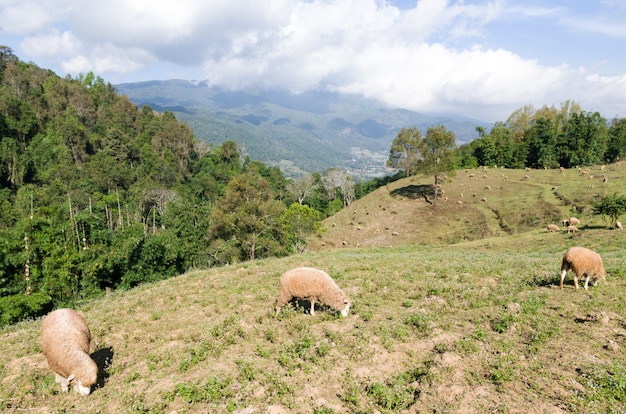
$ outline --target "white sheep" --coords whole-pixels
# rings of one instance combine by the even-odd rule
[[[594,278],[594,286],[597,286],[599,279],[606,279],[606,275],[601,256],[597,253],[589,249],[582,247],[570,247],[563,255],[561,270],[560,288],[563,288],[563,284],[565,276],[568,270],[574,271],[574,283],[577,290],[579,288],[577,279],[586,275],[584,287],[587,291],[590,278]]]
[[[549,224],[546,228],[547,231],[550,232],[556,232],[560,231],[559,227],[557,225],[553,224]]]
[[[621,222],[617,221],[616,224],[616,228],[619,230],[623,230],[623,227]]]
[[[567,228],[567,232],[570,233],[574,233],[580,230],[575,226],[571,225],[570,224]]]
[[[318,269],[307,267],[301,267],[289,270],[282,274],[280,278],[280,293],[276,303],[276,314],[278,314],[283,305],[296,298],[310,301],[311,306],[309,314],[314,315],[314,306],[316,301],[326,305],[339,312],[345,317],[348,313],[350,305],[350,300],[327,273]]]
[[[83,396],[90,395],[91,387],[97,382],[98,367],[89,354],[90,340],[90,331],[83,317],[75,311],[70,309],[59,309],[48,314],[43,321],[41,332],[41,347],[50,367],[55,373],[55,382],[60,383],[63,392],[69,392],[69,384],[74,384],[74,391]]]
[[[575,217],[570,217],[569,221],[569,225],[580,225],[580,220]]]

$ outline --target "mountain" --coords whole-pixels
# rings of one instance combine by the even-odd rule
[[[279,167],[289,176],[297,176],[305,173],[320,172],[333,167],[338,167],[351,171],[356,178],[367,178],[386,174],[385,164],[391,144],[399,129],[406,127],[418,127],[424,135],[429,126],[442,125],[454,132],[460,145],[475,138],[477,126],[489,127],[489,123],[462,117],[428,115],[404,109],[387,107],[374,100],[352,95],[316,91],[294,94],[274,90],[257,92],[231,91],[209,86],[206,82],[195,82],[183,80],[155,80],[114,85],[117,91],[139,105],[148,105],[156,111],[171,111],[180,120],[190,125],[197,137],[211,144],[218,145],[227,140],[236,141],[251,158]]]

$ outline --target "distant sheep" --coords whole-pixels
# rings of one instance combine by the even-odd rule
[[[580,225],[580,220],[575,217],[570,217],[569,221],[569,225]]]
[[[43,322],[41,332],[41,347],[50,367],[55,373],[55,382],[60,383],[63,392],[68,392],[70,383],[74,385],[75,392],[83,396],[90,395],[91,387],[97,382],[98,367],[89,354],[90,342],[90,331],[83,317],[75,311],[70,309],[60,309],[52,312],[46,316]]]
[[[565,276],[568,270],[574,271],[574,283],[577,290],[579,288],[578,279],[586,275],[584,287],[587,291],[590,278],[594,278],[594,285],[595,287],[600,279],[605,279],[606,275],[601,256],[597,253],[589,249],[582,247],[571,247],[564,253],[562,261],[561,271],[560,288],[563,288],[563,284]]]
[[[617,221],[616,224],[616,228],[619,230],[623,230],[623,227],[621,222]]]
[[[570,233],[574,233],[580,230],[575,226],[571,225],[570,224],[567,228],[567,232]]]
[[[560,231],[559,227],[557,225],[553,224],[549,224],[546,228],[547,231],[550,232],[556,232]]]
[[[309,300],[311,305],[310,314],[314,316],[314,308],[315,302],[319,302],[328,306],[341,313],[342,316],[347,316],[350,305],[350,300],[327,273],[318,269],[307,267],[302,267],[289,270],[281,275],[280,280],[280,293],[276,303],[276,313],[277,316],[283,306],[294,298]]]

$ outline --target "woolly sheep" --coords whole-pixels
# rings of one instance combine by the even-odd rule
[[[282,274],[280,278],[280,293],[276,303],[276,313],[277,316],[283,306],[294,298],[309,300],[311,305],[310,314],[314,316],[314,306],[316,301],[324,304],[341,313],[342,316],[347,316],[350,305],[350,300],[327,273],[318,269],[307,267],[301,267],[289,270]]]
[[[74,384],[74,391],[83,396],[90,395],[91,387],[97,382],[98,367],[89,354],[90,340],[90,331],[83,317],[75,311],[70,309],[58,309],[48,314],[44,319],[41,330],[41,347],[50,367],[55,373],[55,382],[60,383],[63,392],[69,392],[69,384]]]
[[[569,221],[569,225],[580,225],[580,220],[575,217],[570,217]]]
[[[546,228],[547,231],[550,232],[556,231],[558,232],[560,230],[558,226],[554,224],[549,224]]]
[[[562,261],[561,271],[560,288],[563,288],[563,284],[565,276],[568,270],[574,271],[574,280],[575,288],[578,289],[578,278],[586,275],[584,287],[587,291],[590,278],[594,278],[594,285],[595,287],[600,279],[606,279],[606,275],[601,256],[597,253],[589,249],[582,247],[571,247],[564,253]]]
[[[616,228],[620,230],[624,229],[623,228],[622,223],[618,221],[616,223]]]
[[[574,233],[580,230],[575,226],[571,225],[570,224],[567,228],[567,232],[570,233]]]

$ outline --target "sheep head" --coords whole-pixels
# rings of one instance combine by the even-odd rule
[[[350,306],[350,303],[348,299],[346,297],[343,302],[345,306],[343,310],[341,310],[341,313],[342,317],[346,317],[348,314]]]

